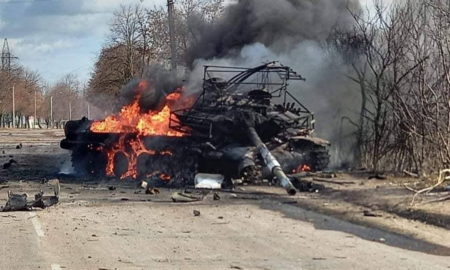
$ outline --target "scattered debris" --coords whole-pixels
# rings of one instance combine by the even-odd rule
[[[8,200],[2,210],[3,212],[14,211],[22,211],[31,210],[31,204],[29,204],[27,199],[28,197],[27,193],[21,194],[15,194],[10,191],[8,191]]]
[[[286,201],[282,202],[282,204],[293,205],[298,204],[298,201]]]
[[[160,193],[159,189],[155,188],[154,188],[150,185],[149,185],[147,181],[141,181],[138,186],[139,187],[143,189],[145,189],[145,194],[149,194],[151,195],[158,194]]]
[[[325,186],[321,184],[314,183],[311,181],[304,180],[296,177],[296,181],[293,182],[293,183],[297,189],[301,192],[317,192],[325,189]]]
[[[194,217],[195,216],[200,216],[201,212],[200,214],[200,211],[196,210],[193,210]]]
[[[241,195],[231,194],[230,198],[232,199],[247,200],[258,200],[261,199],[257,196],[253,196]]]
[[[58,195],[50,196],[44,196],[44,193],[41,191],[35,195],[35,202],[31,205],[34,207],[40,208],[44,209],[54,205],[58,203],[59,201],[59,197]]]
[[[334,173],[330,172],[301,172],[291,176],[299,178],[311,177],[328,178],[335,178],[338,176]]]
[[[408,170],[403,170],[403,173],[409,176],[414,178],[418,178],[420,177],[419,174],[407,171]]]
[[[160,193],[159,189],[155,188],[147,188],[145,191],[146,195],[147,194],[153,195],[158,194]]]
[[[372,175],[367,178],[370,180],[374,179],[381,180],[386,180],[387,178],[387,176],[380,174],[374,174],[376,175]]]
[[[141,181],[138,185],[138,187],[143,189],[147,189],[148,187],[149,186],[147,181]]]
[[[28,211],[34,208],[41,208],[43,209],[54,205],[59,202],[60,184],[58,180],[52,180],[54,187],[53,186],[54,191],[54,195],[50,196],[44,196],[43,190],[35,194],[34,200],[28,200],[28,194],[25,193],[21,194],[15,194],[8,190],[8,200],[5,205],[0,211],[6,212],[9,211]]]
[[[194,178],[195,184],[195,188],[206,189],[220,189],[224,180],[225,176],[218,174],[207,174],[199,173],[195,175],[195,180]]]
[[[316,178],[313,178],[314,181],[326,183],[333,184],[342,185],[346,185],[355,184],[355,182],[351,181],[336,181],[325,179],[314,177]]]
[[[108,190],[113,191],[117,189],[115,186],[110,186],[109,185]]]
[[[197,196],[180,192],[174,192],[173,194],[172,192],[171,198],[173,202],[178,202],[183,203],[199,201],[203,200],[204,196]]]
[[[221,198],[219,194],[218,193],[214,193],[213,196],[213,200],[220,200]]]
[[[20,144],[16,146],[16,149],[22,149],[23,147],[22,143],[18,143]]]
[[[8,162],[3,164],[3,169],[9,169],[12,165],[13,164],[17,164],[18,162],[16,160],[12,159],[11,158]]]
[[[382,217],[382,215],[376,214],[368,210],[364,210],[363,212],[364,216],[369,217]]]

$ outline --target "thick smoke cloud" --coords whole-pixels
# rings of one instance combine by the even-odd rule
[[[203,24],[194,19],[190,20],[190,27],[198,38],[188,53],[189,64],[193,64],[196,59],[207,59],[238,55],[243,47],[255,43],[260,43],[279,53],[291,50],[298,44],[304,41],[324,41],[329,35],[331,30],[336,27],[344,29],[352,25],[352,19],[347,9],[359,9],[359,0],[354,0],[242,0],[226,9],[223,17],[215,24]]]
[[[191,26],[198,39],[188,52],[189,63],[192,68],[188,89],[201,89],[199,80],[202,76],[203,65],[227,65],[252,67],[267,62],[278,60],[283,64],[291,67],[305,77],[308,81],[291,84],[293,94],[315,113],[317,135],[332,141],[332,162],[334,166],[352,161],[353,145],[352,134],[355,129],[343,120],[347,117],[352,118],[357,116],[361,98],[355,85],[347,79],[350,69],[340,55],[324,45],[334,29],[344,31],[353,27],[353,19],[349,10],[357,11],[361,8],[358,0],[242,0],[227,8],[224,15],[216,24],[210,25],[200,24],[198,20],[190,20]]]

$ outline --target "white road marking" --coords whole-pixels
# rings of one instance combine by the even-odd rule
[[[44,237],[45,235],[43,229],[42,231],[42,226],[40,222],[36,213],[32,212],[30,212],[31,220],[32,223],[36,233],[39,237]]]
[[[62,270],[61,266],[58,264],[51,264],[51,270]]]
[[[31,221],[35,230],[35,231],[38,236],[39,237],[43,237],[45,236],[44,231],[43,231],[41,222],[40,222],[38,217],[35,212],[30,212]],[[62,270],[61,266],[58,264],[51,264],[51,270]]]

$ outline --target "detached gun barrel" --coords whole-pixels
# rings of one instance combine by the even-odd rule
[[[290,180],[286,175],[282,169],[280,164],[267,147],[262,141],[255,129],[251,126],[249,129],[249,136],[254,145],[256,146],[262,157],[266,165],[270,170],[275,177],[279,180],[282,187],[286,189],[287,193],[292,196],[296,194],[296,190]]]

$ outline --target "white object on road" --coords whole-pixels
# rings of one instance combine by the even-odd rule
[[[200,173],[195,175],[195,188],[212,189],[220,189],[224,180],[225,176],[218,174],[206,174]]]

